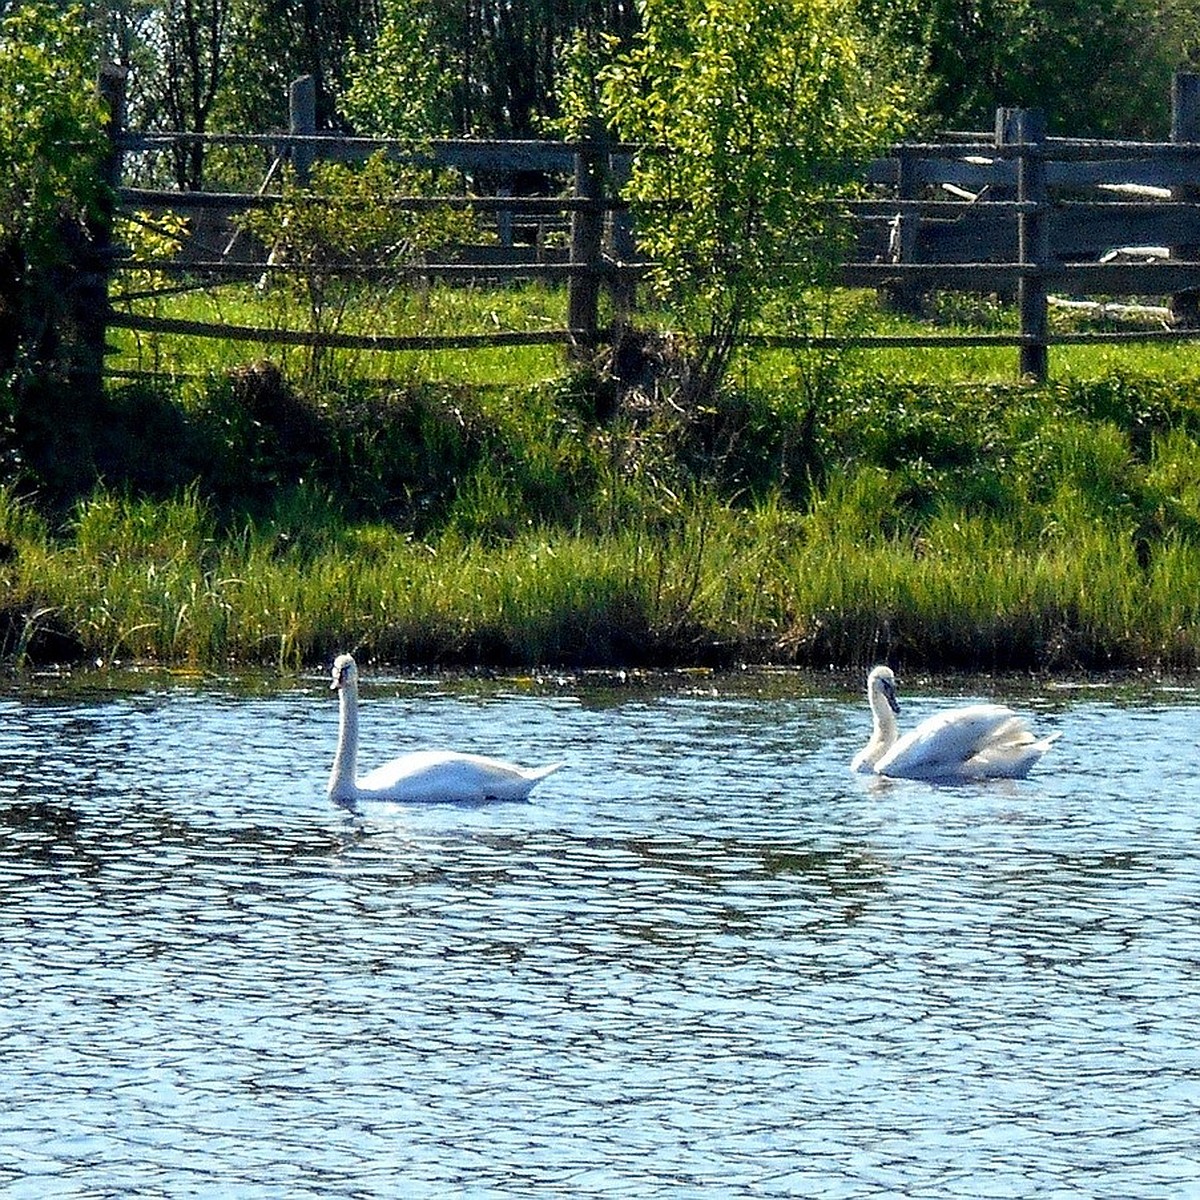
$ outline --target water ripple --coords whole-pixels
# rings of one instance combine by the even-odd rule
[[[352,815],[326,805],[322,788],[333,735],[328,697],[317,686],[269,695],[187,689],[6,700],[0,741],[0,932],[6,948],[0,1034],[9,1102],[0,1112],[0,1188],[6,1197],[527,1195],[929,1196],[1184,1195],[1200,1176],[1194,1081],[1200,1064],[1200,818],[1188,795],[1197,765],[1190,698],[1038,700],[1064,737],[1033,778],[1015,786],[866,785],[844,767],[862,732],[859,705],[774,687],[765,696],[731,686],[628,697],[397,685],[364,708],[364,735],[383,757],[410,744],[452,744],[537,761],[572,758],[528,803],[481,808],[380,806]]]

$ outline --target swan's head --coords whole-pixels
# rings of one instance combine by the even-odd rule
[[[335,660],[332,667],[331,690],[354,689],[357,685],[357,668],[354,658],[349,654],[341,654]]]
[[[889,667],[881,665],[876,667],[869,673],[867,683],[868,698],[874,709],[880,697],[896,715],[901,711],[896,695],[896,682],[894,674]]]

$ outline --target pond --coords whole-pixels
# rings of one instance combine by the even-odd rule
[[[905,726],[948,702],[1002,694],[1060,740],[1026,781],[955,786],[872,782],[846,769],[869,729],[862,689],[849,680],[786,674],[468,681],[384,676],[364,671],[361,767],[415,746],[450,745],[534,763],[569,760],[523,804],[333,807],[323,793],[336,735],[336,706],[323,675],[289,682],[143,677],[30,678],[0,694],[0,934],[4,950],[0,1016],[0,1190],[7,1199],[55,1197],[740,1196],[1177,1196],[1200,1193],[1200,708],[1191,689],[1158,683],[1004,686],[984,680],[902,681]]]

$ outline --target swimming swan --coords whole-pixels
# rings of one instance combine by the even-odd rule
[[[409,753],[357,779],[358,711],[358,670],[352,655],[342,653],[333,663],[331,689],[339,691],[340,715],[338,744],[328,785],[328,797],[336,803],[349,804],[360,799],[402,801],[480,802],[494,800],[523,800],[538,782],[561,767],[562,763],[540,768],[524,768],[491,758],[452,751],[418,751]]]
[[[959,707],[928,718],[904,736],[899,738],[896,716],[899,712],[893,672],[886,666],[877,666],[868,674],[867,693],[873,720],[871,739],[850,764],[855,771],[899,778],[938,780],[1024,777],[1059,735],[1055,733],[1039,739],[1028,728],[1023,718],[1004,705],[980,704]]]

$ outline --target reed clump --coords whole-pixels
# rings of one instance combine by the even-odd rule
[[[78,461],[39,477],[18,473],[0,489],[0,648],[7,657],[301,665],[349,648],[388,661],[435,666],[634,665],[752,661],[852,667],[889,657],[904,664],[981,669],[1200,666],[1200,409],[1196,381],[1110,374],[1039,388],[899,382],[847,371],[821,395],[807,393],[784,371],[768,387],[748,373],[710,409],[681,412],[661,397],[606,394],[604,378],[562,374],[521,387],[465,387],[422,381],[302,395],[275,369],[257,365],[173,394],[113,394],[114,408],[155,418],[127,422],[122,446],[71,433]]]

